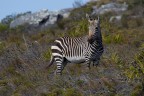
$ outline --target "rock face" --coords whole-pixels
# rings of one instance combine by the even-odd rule
[[[40,26],[50,26],[55,24],[59,19],[66,18],[69,16],[70,12],[73,9],[62,9],[64,10],[54,11],[42,10],[38,12],[33,13],[29,12],[26,13],[19,16],[16,16],[18,17],[14,19],[10,24],[10,28],[13,28],[19,25],[27,24],[37,26],[35,27]],[[109,4],[101,5],[98,9],[97,6],[93,6],[93,10],[92,14],[103,14],[107,12],[114,12],[118,14],[118,16],[122,16],[121,15],[122,12],[127,10],[128,5],[126,3],[122,4],[120,4],[112,2],[113,3],[107,3]],[[119,17],[117,17],[115,18],[119,20]],[[94,1],[99,1],[97,0],[91,0]],[[110,20],[111,22],[114,17]]]
[[[93,6],[93,13],[91,14],[103,14],[107,12],[114,12],[119,13],[127,10],[128,6],[126,3],[122,4],[114,3],[107,3],[109,4],[101,5],[101,7],[97,8],[97,6]]]
[[[120,15],[116,16],[112,16],[109,21],[110,22],[116,21],[120,21],[122,17],[123,16]]]
[[[54,11],[42,10],[38,12],[32,13],[30,13],[30,12],[23,15],[13,20],[10,24],[10,28],[13,28],[19,25],[28,24],[37,26],[42,25],[46,26],[55,24],[55,22],[58,22],[56,21],[62,18],[67,18],[69,16],[70,12],[71,9],[65,9],[58,11]]]

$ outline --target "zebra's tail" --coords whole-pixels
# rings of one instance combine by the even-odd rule
[[[48,66],[47,65],[46,69],[50,69],[48,68],[53,64],[54,60],[53,56],[52,56]]]

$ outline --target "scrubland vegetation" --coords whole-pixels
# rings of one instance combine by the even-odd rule
[[[62,76],[54,76],[54,72],[56,68],[56,65],[53,65],[49,70],[45,69],[48,64],[50,57],[50,46],[55,38],[62,36],[69,36],[74,37],[86,35],[88,31],[87,25],[87,21],[85,17],[85,13],[92,13],[92,5],[101,5],[109,2],[112,0],[100,0],[98,3],[92,2],[79,8],[73,9],[71,13],[69,18],[63,19],[61,21],[57,22],[57,26],[54,28],[41,29],[37,28],[31,28],[25,25],[13,29],[9,29],[8,25],[0,24],[0,96],[144,96],[144,16],[144,6],[143,8],[144,2],[143,0],[126,0],[126,1],[129,6],[128,10],[123,13],[121,21],[117,22],[108,22],[111,16],[115,15],[115,13],[108,13],[100,15],[101,23],[101,29],[103,37],[103,42],[105,50],[100,62],[100,64],[96,67],[92,67],[92,69],[88,70],[85,64],[68,64],[65,68]],[[118,3],[123,3],[125,0],[117,0]]]

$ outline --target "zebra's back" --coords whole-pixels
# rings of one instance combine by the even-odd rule
[[[54,45],[51,47],[52,51],[52,55],[54,56],[60,54],[58,55],[64,57],[69,61],[75,63],[85,62],[85,54],[88,44],[86,40],[87,40],[87,39],[86,35],[85,37],[74,38],[68,37],[62,37],[58,39],[56,39]]]

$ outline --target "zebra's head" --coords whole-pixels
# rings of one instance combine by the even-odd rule
[[[100,23],[99,17],[97,18],[93,18],[87,14],[86,15],[87,20],[88,18],[89,25],[88,26],[89,30],[88,41],[89,43],[93,43],[98,37],[99,39],[99,37],[101,34],[100,29],[100,25],[99,27]]]

